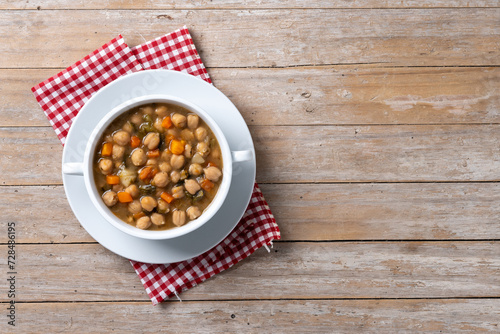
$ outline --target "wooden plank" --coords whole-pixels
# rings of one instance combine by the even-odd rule
[[[270,69],[209,69],[216,86],[232,100],[242,113],[248,124],[256,125],[360,124],[412,124],[465,123],[495,123],[500,121],[500,68],[374,68],[368,65],[360,66],[337,66]]]
[[[183,293],[181,298],[189,300],[266,299],[365,298],[413,298],[500,297],[500,286],[498,282],[500,270],[500,242],[390,242],[294,243],[275,242],[270,254],[261,249],[232,268]],[[114,301],[149,300],[129,261],[114,254],[97,244],[45,244],[41,245],[17,245],[16,252],[18,281],[15,286],[20,293],[16,301]],[[8,272],[5,261],[0,263],[1,272]],[[0,254],[6,254],[7,246],[1,245]],[[6,295],[0,295],[0,301],[6,301]]]
[[[257,333],[274,328],[287,333],[332,333],[385,332],[398,333],[443,332],[449,333],[466,332],[498,332],[499,300],[495,299],[475,300],[454,300],[341,300],[297,301],[245,301],[168,303],[153,307],[148,303],[81,303],[77,302],[69,303],[17,304],[19,319],[15,328],[25,333],[54,333],[63,331],[77,333],[102,333],[114,331],[120,333],[156,333],[164,331],[179,333]],[[196,328],[192,325],[196,318]],[[164,320],[168,313],[168,322]],[[92,318],[92,326],[88,325]]]
[[[191,29],[196,44],[206,65],[210,67],[249,67],[375,63],[387,65],[410,66],[499,65],[500,53],[498,38],[500,34],[500,9],[399,9],[375,10],[365,9],[353,11],[320,9],[280,10],[158,10],[126,11],[91,10],[71,11],[71,16],[57,10],[37,11],[0,11],[0,68],[65,67],[75,62],[117,35],[122,34],[130,45],[136,45],[169,32],[185,24]]]
[[[283,240],[421,240],[500,239],[500,226],[497,221],[500,214],[500,183],[426,184],[402,184],[262,184],[261,188],[276,218],[281,230]],[[62,186],[14,186],[12,187],[0,187],[0,210],[3,218],[0,222],[0,230],[7,230],[7,222],[15,222],[17,226],[17,241],[21,243],[51,243],[90,242],[94,241],[84,230],[74,216],[67,202]],[[0,243],[7,243],[7,234],[0,234]]]
[[[282,185],[274,184],[260,185],[278,223],[284,240],[397,240],[408,239],[412,240],[455,239],[500,239],[500,228],[498,221],[500,210],[500,183],[453,184],[297,184]]]
[[[61,171],[62,147],[61,143],[50,126],[41,128],[8,128],[0,129],[0,171],[3,175],[1,179],[1,185],[7,185],[18,182],[22,184],[41,184],[62,183]]]
[[[12,222],[16,223],[16,241],[19,243],[40,243],[83,242],[94,242],[94,240],[79,223],[71,210],[62,186],[30,186],[26,187],[0,187],[0,212],[3,212],[0,227],[7,231],[7,223]],[[0,243],[6,243],[8,239],[8,234],[0,235]]]
[[[498,139],[500,134],[500,125],[432,125],[408,126],[250,126],[257,155],[257,182],[262,183],[320,182],[424,182],[447,181],[497,181],[500,168]],[[51,127],[31,128],[14,127],[10,128],[0,128],[0,165],[3,185],[16,185],[61,184],[60,165],[62,148]]]
[[[248,124],[257,125],[361,124],[419,124],[460,123],[500,123],[500,68],[375,68],[361,65],[354,68],[352,66],[280,68],[209,69],[215,85],[235,103]],[[0,89],[4,97],[0,109],[0,126],[47,126],[48,122],[30,91],[32,86],[57,73],[60,69],[14,70],[0,70]]]
[[[242,0],[233,0],[229,1],[215,0],[200,2],[173,1],[165,2],[146,0],[109,0],[104,2],[97,0],[90,0],[79,2],[68,0],[63,1],[59,0],[44,0],[43,3],[34,3],[24,2],[17,0],[4,0],[0,5],[0,9],[36,9],[40,10],[51,9],[168,9],[235,9],[246,8],[250,9],[277,8],[287,9],[292,8],[407,8],[440,8],[444,7],[453,8],[488,7],[498,7],[498,2],[493,0],[476,0],[472,1],[456,0],[425,0],[421,1],[409,0],[400,1],[396,0],[370,0],[360,1],[338,0],[334,1],[326,0],[317,0],[313,2],[307,2],[296,0],[283,2],[278,0],[254,0],[250,1]]]
[[[275,182],[403,182],[426,181],[487,181],[498,180],[498,170],[500,166],[498,140],[500,133],[500,126],[480,126],[458,125],[456,126],[361,126],[355,127],[315,126],[251,127],[252,134],[257,154],[257,180],[264,183]]]

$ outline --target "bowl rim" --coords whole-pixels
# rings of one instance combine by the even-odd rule
[[[85,149],[84,156],[83,166],[85,185],[91,201],[105,219],[107,221],[123,232],[133,236],[145,239],[160,240],[170,239],[182,236],[196,230],[210,220],[217,212],[224,202],[230,187],[232,176],[232,163],[231,152],[227,141],[224,134],[220,128],[207,112],[194,103],[172,95],[164,94],[151,94],[130,99],[118,105],[108,112],[98,123],[93,130]],[[204,120],[216,137],[219,143],[221,149],[223,162],[223,178],[216,195],[209,205],[199,218],[189,222],[182,226],[166,230],[157,231],[147,230],[142,230],[125,222],[114,215],[110,209],[104,204],[95,186],[93,168],[93,161],[95,150],[103,133],[109,125],[118,117],[131,109],[141,105],[155,102],[168,103],[178,105],[197,115]]]

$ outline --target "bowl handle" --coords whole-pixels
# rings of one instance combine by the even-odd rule
[[[83,163],[64,163],[62,167],[62,172],[63,174],[72,175],[83,175]]]
[[[252,159],[253,157],[253,151],[251,150],[246,150],[242,151],[232,151],[231,153],[233,162],[239,162],[248,161]]]

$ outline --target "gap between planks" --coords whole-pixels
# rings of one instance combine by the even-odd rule
[[[451,242],[455,243],[462,242],[500,242],[500,239],[388,239],[384,240],[374,239],[370,240],[358,239],[345,239],[340,240],[273,240],[273,243],[330,243],[328,244],[337,243],[423,243],[421,242],[430,243],[436,243]],[[38,243],[30,242],[16,242],[16,245],[95,245],[100,244],[97,242],[42,242]],[[0,241],[0,246],[4,246],[9,245],[6,243],[1,243]]]
[[[248,127],[314,127],[352,127],[356,126],[371,127],[384,126],[382,127],[410,126],[462,126],[466,125],[473,126],[485,126],[500,125],[500,122],[493,122],[485,123],[471,122],[469,123],[396,123],[398,124],[390,123],[378,123],[374,124],[366,123],[333,124],[334,123],[312,124],[269,124],[255,125],[247,124]],[[50,126],[36,125],[32,126],[26,125],[1,125],[0,129],[23,128],[51,128]]]
[[[263,185],[311,185],[318,184],[327,185],[362,184],[492,184],[499,183],[500,179],[496,180],[480,180],[466,181],[462,180],[450,181],[445,180],[431,181],[308,181],[286,182],[258,182],[258,184]],[[64,183],[48,183],[44,184],[0,184],[0,188],[17,187],[62,187]]]
[[[410,65],[406,66],[402,65],[397,65],[377,66],[375,65],[386,64],[381,62],[369,62],[367,63],[342,63],[320,64],[299,64],[283,66],[278,65],[274,66],[236,66],[232,67],[226,66],[216,66],[206,67],[207,71],[221,69],[268,69],[309,68],[326,68],[338,66],[342,67],[361,66],[366,66],[366,68],[370,68],[377,69],[381,68],[386,69],[395,69],[404,68],[408,69],[417,68],[499,68],[500,64],[472,65],[474,64],[468,65],[467,64],[461,65]],[[66,67],[0,67],[0,70],[58,70],[60,71],[66,69]]]
[[[496,300],[500,299],[500,296],[486,297],[418,297],[408,298],[400,297],[402,298],[392,297],[368,298],[358,297],[348,298],[344,297],[340,298],[274,298],[276,299],[269,298],[247,299],[249,298],[235,299],[216,299],[212,300],[208,299],[196,299],[182,300],[183,303],[195,303],[230,302],[242,302],[265,301],[331,301],[392,301],[390,300],[399,301],[424,301],[428,300],[432,301],[437,300],[449,301],[458,300]],[[151,301],[147,300],[131,299],[133,300],[101,300],[93,301],[89,300],[67,301],[16,301],[16,304],[48,304],[51,303],[72,304],[105,303],[136,303],[151,304]],[[164,303],[178,303],[178,299],[171,299],[161,302]],[[0,301],[0,305],[10,303],[7,301],[4,302]]]

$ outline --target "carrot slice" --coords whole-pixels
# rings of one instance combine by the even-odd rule
[[[140,170],[139,177],[141,180],[145,180],[149,178],[152,171],[152,167],[146,166],[148,167],[145,167]]]
[[[171,195],[165,192],[164,192],[159,196],[168,203],[171,203],[174,199],[175,198]]]
[[[164,118],[161,124],[163,128],[166,128],[167,129],[171,127],[172,126],[172,122],[170,117],[168,116]]]
[[[133,201],[133,199],[131,195],[127,192],[123,191],[121,191],[117,193],[118,199],[120,203],[128,203]]]
[[[141,211],[142,212],[139,212],[135,214],[133,214],[133,218],[137,220],[138,219],[146,215],[145,214],[145,213]]]
[[[131,140],[130,144],[132,148],[136,148],[140,146],[141,142],[140,138],[136,136],[132,136],[131,139]]]
[[[185,147],[181,140],[172,140],[170,144],[170,151],[174,154],[179,155],[183,153]]]
[[[148,151],[147,154],[148,158],[156,158],[160,156],[160,152],[159,149],[155,149],[155,150]]]
[[[214,183],[213,183],[209,180],[208,179],[204,179],[200,184],[203,189],[207,191],[209,191],[214,187]]]
[[[101,154],[103,156],[110,156],[112,155],[112,151],[113,145],[112,143],[107,142],[105,143],[104,143],[102,147]]]
[[[106,182],[110,185],[116,185],[120,183],[120,179],[119,176],[115,175],[107,175],[106,178]]]

